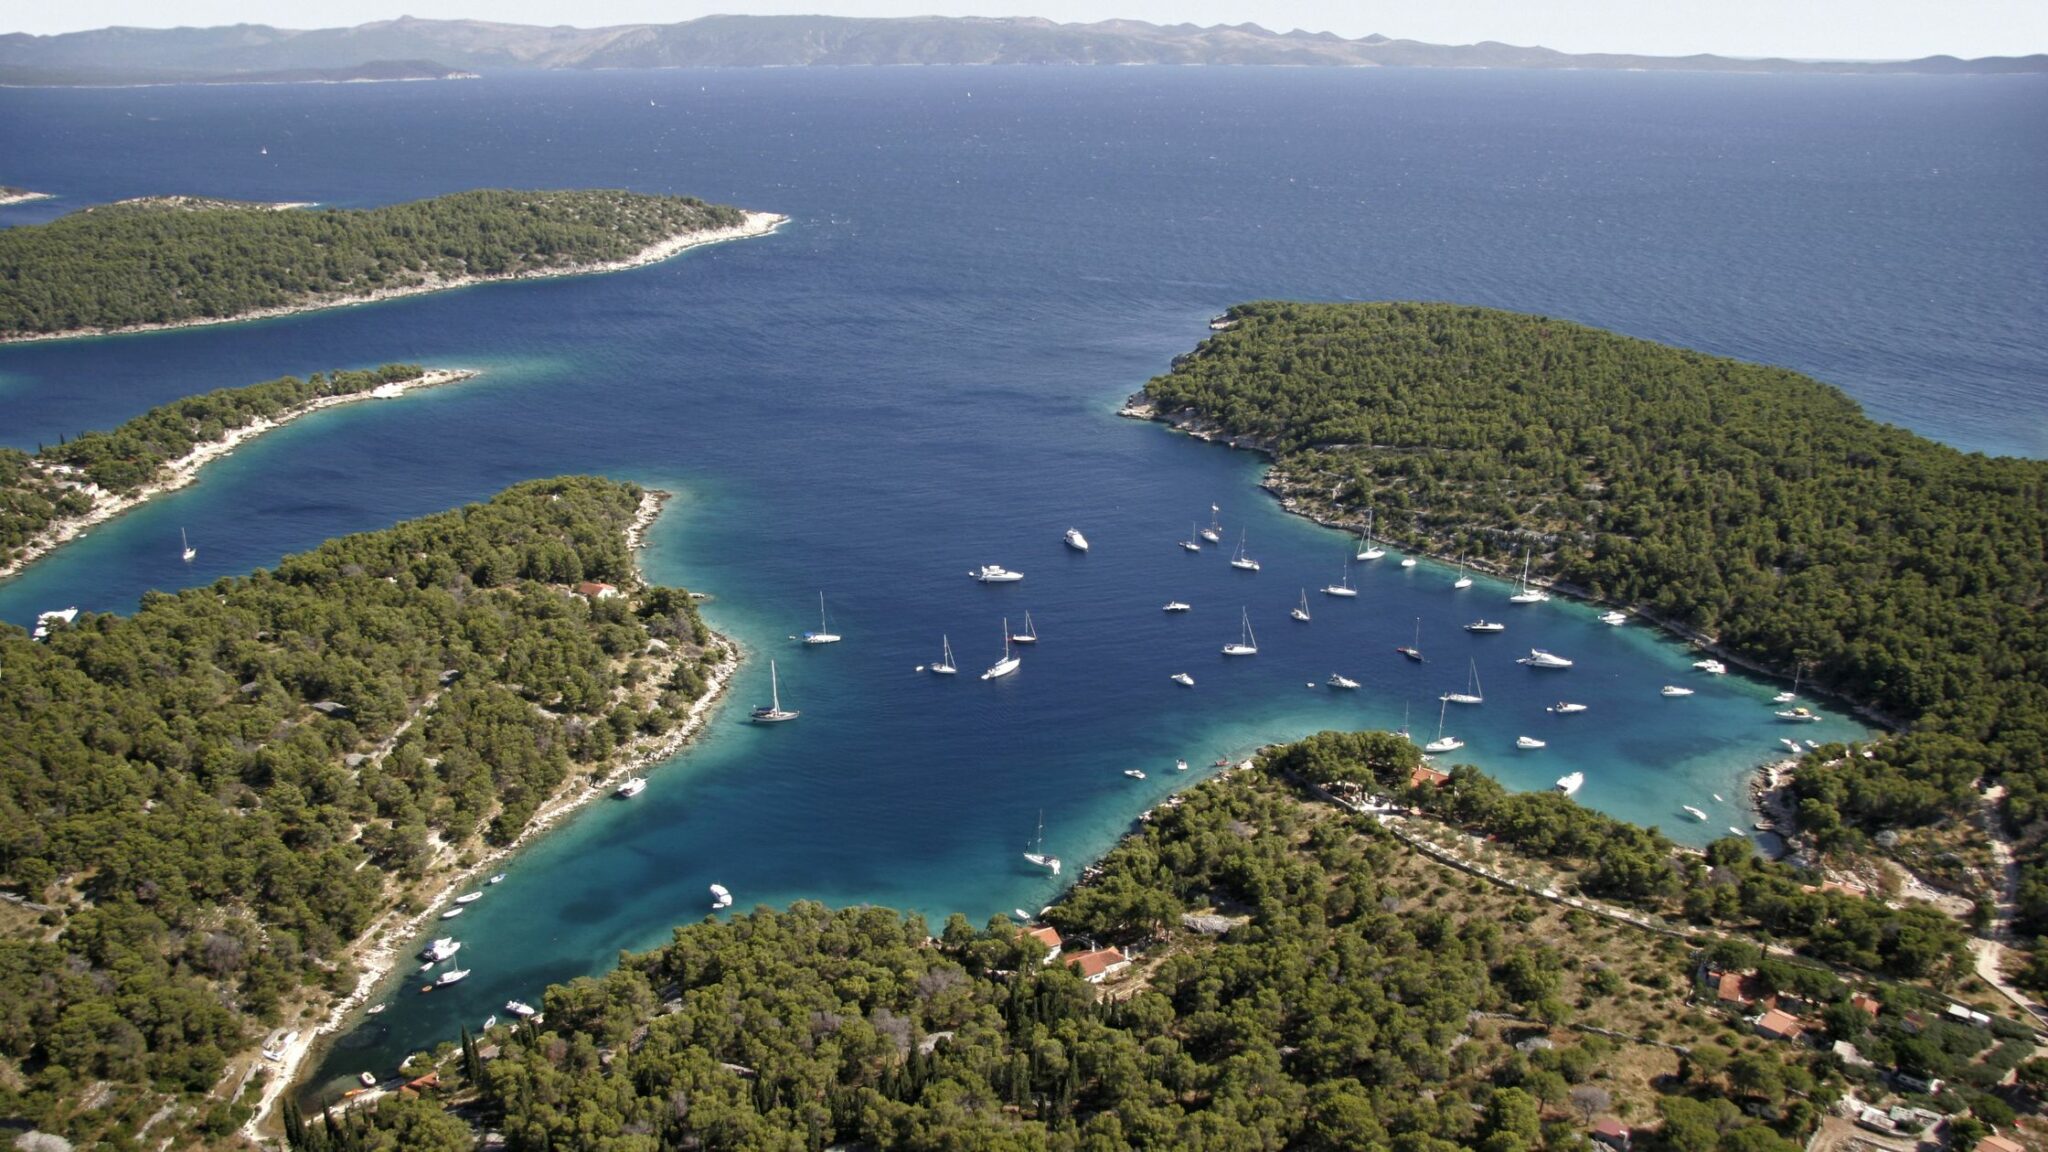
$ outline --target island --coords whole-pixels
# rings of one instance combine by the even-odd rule
[[[605,190],[551,191],[478,190],[367,210],[280,211],[271,206],[196,197],[157,197],[88,208],[44,224],[0,230],[0,342],[150,330],[253,319],[436,291],[489,281],[615,271],[664,260],[694,246],[767,234],[786,218],[687,198]]]
[[[315,373],[304,381],[291,377],[184,398],[152,409],[109,432],[90,432],[31,454],[12,448],[0,448],[0,579],[11,576],[70,539],[161,494],[191,484],[206,464],[232,453],[239,445],[311,412],[360,400],[390,398],[472,377],[472,372],[391,363],[375,370]]]
[[[354,1132],[362,1148],[403,1133],[407,1148],[454,1152],[502,1131],[516,1148],[587,1147],[592,1131],[621,1134],[611,1147],[1100,1149],[1517,1150],[1584,1148],[1589,1134],[1651,1150],[1793,1152],[1825,1124],[1836,1137],[1855,1130],[1829,1103],[1900,1104],[1899,1134],[1921,1131],[1920,1102],[1957,1137],[2011,1122],[2028,1095],[1993,1087],[2013,1068],[2039,1084],[2031,1028],[1995,1010],[1995,994],[1956,975],[1961,933],[1937,915],[1815,889],[1811,878],[1755,858],[1739,837],[1697,855],[1551,795],[1514,797],[1465,767],[1441,782],[1404,737],[1327,732],[1242,762],[1158,806],[1039,921],[948,917],[942,925],[869,906],[832,910],[812,902],[676,927],[671,944],[546,991],[537,1020],[508,1021],[411,1060],[388,1085],[355,1094],[337,1121],[295,1101],[282,1118],[313,1149],[322,1131]],[[1847,961],[1873,935],[1907,941],[1929,916],[1937,928],[1918,974],[1822,966],[1755,937],[1782,929]],[[1680,895],[1728,894],[1698,922],[1649,910]],[[1887,1087],[1878,1067],[1957,1085],[1930,1095]],[[1546,840],[1527,818],[1555,814],[1564,835]],[[1903,943],[1875,967],[1918,966]]]
[[[51,194],[31,191],[25,189],[8,186],[0,186],[0,207],[53,198]]]
[[[12,1134],[29,1125],[87,1147],[147,1138],[179,1147],[245,1147],[234,1133],[282,1093],[318,1032],[335,1025],[392,965],[419,925],[525,837],[613,786],[615,777],[667,758],[703,721],[739,655],[705,626],[687,592],[642,581],[631,546],[659,509],[659,493],[599,478],[569,477],[519,484],[482,503],[330,542],[264,570],[173,593],[150,593],[131,616],[88,614],[52,625],[45,641],[6,625],[0,632],[0,984],[0,1109]]]
[[[1635,339],[1558,319],[1449,304],[1258,302],[1232,308],[1212,325],[1217,331],[1132,398],[1125,412],[1272,455],[1268,486],[1291,510],[1355,531],[1374,509],[1376,530],[1404,546],[1511,575],[1528,559],[1555,586],[1659,621],[1715,651],[1856,703],[1903,731],[1853,756],[1809,755],[1789,784],[1802,833],[1821,854],[1883,849],[1926,879],[1977,901],[2022,944],[2048,932],[2048,755],[2048,633],[2040,626],[2048,589],[2048,462],[1968,454],[1867,418],[1841,390],[1795,373]],[[2036,958],[2021,978],[2048,991],[2048,958]],[[1985,972],[1997,975],[2001,946],[1985,939]],[[1993,862],[2008,850],[2020,861],[2016,878]]]

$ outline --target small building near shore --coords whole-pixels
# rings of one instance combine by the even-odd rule
[[[589,600],[604,600],[618,597],[620,593],[616,587],[607,583],[592,581],[585,581],[578,584],[575,590],[577,594]]]
[[[1049,952],[1042,963],[1050,964],[1062,953],[1063,940],[1057,929],[1049,925],[1045,925],[1028,930],[1027,935],[1046,945]]]
[[[1112,948],[1090,950],[1068,958],[1069,966],[1076,968],[1084,980],[1093,984],[1100,984],[1107,978],[1130,967],[1132,962],[1122,951]]]
[[[1417,765],[1411,772],[1409,779],[1410,787],[1440,787],[1449,781],[1449,774],[1432,768],[1426,765]]]

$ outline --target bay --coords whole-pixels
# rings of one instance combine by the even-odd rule
[[[1747,822],[1741,781],[1784,735],[1847,739],[1864,730],[1845,714],[1794,731],[1770,718],[1771,682],[1697,674],[1681,646],[1566,603],[1510,608],[1497,580],[1454,593],[1444,566],[1355,565],[1356,602],[1312,598],[1310,624],[1286,618],[1298,595],[1339,578],[1346,540],[1281,512],[1256,489],[1262,461],[1114,416],[1120,400],[1200,338],[1207,315],[1251,297],[1452,299],[1540,312],[1807,371],[1846,388],[1876,415],[1973,450],[2048,454],[2043,310],[2041,78],[1770,77],[1360,71],[912,69],[515,75],[455,84],[0,93],[12,182],[61,196],[0,213],[11,224],[122,196],[172,192],[365,206],[475,186],[608,186],[691,194],[792,215],[783,232],[618,275],[504,285],[245,325],[0,348],[0,442],[30,448],[197,390],[396,359],[483,370],[467,384],[308,416],[210,467],[199,483],[96,530],[0,588],[0,619],[24,624],[45,607],[130,611],[143,593],[243,572],[330,537],[438,510],[534,476],[593,470],[677,492],[645,557],[650,576],[712,593],[707,617],[751,652],[731,703],[764,701],[771,654],[800,722],[756,730],[731,706],[634,801],[603,802],[533,845],[458,922],[470,981],[427,997],[393,986],[392,1007],[337,1044],[320,1087],[427,1045],[706,912],[710,882],[732,887],[741,907],[809,898],[985,916],[1044,904],[1058,889],[1019,857],[1043,810],[1049,847],[1076,868],[1216,758],[1325,727],[1398,726],[1433,735],[1436,698],[1478,665],[1488,703],[1449,716],[1469,760],[1526,789],[1584,770],[1583,802],[1698,843]],[[1253,576],[1174,546],[1214,501],[1264,567]],[[1026,608],[1043,636],[1015,678],[976,681]],[[800,651],[823,589],[844,644]],[[966,674],[949,682],[918,674],[945,634]],[[1511,662],[1533,645],[1577,659],[1570,672],[1535,672]],[[1242,607],[1260,633],[1256,659],[1224,659]],[[1022,585],[982,587],[965,574],[985,562],[1025,571]],[[1509,621],[1505,636],[1471,636],[1459,626],[1480,615]],[[1355,695],[1315,688],[1333,671],[1363,682]],[[1059,543],[1072,525],[1095,544],[1081,557]],[[1560,696],[1590,704],[1578,717],[1543,712]],[[1424,665],[1399,658],[1419,625]],[[178,561],[180,527],[201,551]]]

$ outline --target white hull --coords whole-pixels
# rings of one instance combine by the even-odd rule
[[[1696,669],[1712,675],[1724,675],[1727,671],[1726,667],[1722,662],[1712,659],[1704,659],[1695,662],[1692,666]]]
[[[1213,529],[1205,529],[1200,534],[1201,538],[1210,543],[1220,543],[1220,533]]]
[[[1819,722],[1821,716],[1804,708],[1795,708],[1789,710],[1779,711],[1774,714],[1781,720],[1792,722]]]
[[[1400,561],[1400,566],[1404,568],[1411,568],[1417,565],[1417,561],[1412,557],[1405,557]]]
[[[1347,585],[1327,586],[1322,591],[1327,595],[1336,597],[1351,598],[1357,596],[1357,591]]]
[[[1512,595],[1509,599],[1509,603],[1520,604],[1525,604],[1545,602],[1550,599],[1549,594],[1534,590],[1526,590]]]
[[[1191,675],[1183,672],[1174,674],[1170,679],[1184,686],[1193,687],[1195,682]]]
[[[1462,590],[1472,586],[1473,580],[1469,577],[1460,577],[1450,586],[1455,590]]]
[[[1694,694],[1693,690],[1680,687],[1667,685],[1660,690],[1662,695],[1666,697],[1686,697]]]
[[[1376,560],[1384,557],[1386,553],[1384,549],[1373,547],[1367,547],[1356,553],[1355,558],[1359,560]]]
[[[1064,541],[1069,548],[1084,553],[1089,550],[1089,544],[1085,537],[1079,530],[1070,528],[1065,534]]]
[[[1696,819],[1702,822],[1706,821],[1708,818],[1706,813],[1699,809],[1690,805],[1682,806],[1684,811]]]
[[[1572,668],[1574,661],[1561,657],[1540,649],[1531,649],[1529,656],[1516,661],[1533,668],[1556,669],[1567,669]]]
[[[1356,690],[1359,686],[1359,682],[1338,674],[1333,673],[1327,682],[1328,686],[1334,689],[1347,690]]]
[[[1240,570],[1253,571],[1260,571],[1260,564],[1255,560],[1244,558],[1237,558],[1230,561],[1231,566]]]
[[[1541,749],[1547,747],[1547,742],[1536,738],[1525,736],[1519,736],[1516,742],[1516,746],[1521,749]]]
[[[648,782],[643,778],[635,777],[624,782],[616,791],[616,795],[622,798],[630,798],[636,796],[645,790]]]
[[[1470,705],[1483,704],[1483,697],[1478,695],[1463,693],[1448,693],[1440,696],[1440,702],[1455,703]]]
[[[1462,741],[1454,737],[1442,737],[1423,746],[1425,752],[1438,753],[1456,750],[1464,746]]]
[[[818,632],[807,632],[802,635],[802,642],[807,645],[820,645],[840,642],[843,638],[837,634]]]
[[[1548,707],[1546,710],[1558,714],[1571,714],[1585,711],[1588,706],[1581,704],[1561,702]]]
[[[1625,614],[1618,611],[1610,611],[1599,617],[1600,622],[1612,626],[1620,626],[1626,623],[1627,618]]]
[[[1497,622],[1489,622],[1482,619],[1464,626],[1467,632],[1487,634],[1504,632],[1506,628],[1505,624]]]
[[[1567,796],[1572,796],[1582,787],[1584,780],[1583,773],[1574,772],[1558,780],[1556,784],[1557,789]]]
[[[1026,860],[1033,865],[1047,869],[1052,875],[1060,875],[1062,865],[1058,858],[1040,853],[1033,852],[1022,854]]]
[[[1257,654],[1257,646],[1233,643],[1222,646],[1221,653],[1227,656],[1248,656]]]
[[[988,668],[980,677],[984,681],[1003,677],[1015,672],[1021,664],[1021,658],[1013,656],[1007,657]]]
[[[1001,583],[1021,581],[1024,577],[1022,573],[1010,571],[998,565],[988,565],[970,574],[978,581],[984,583]]]
[[[1311,619],[1310,615],[1305,609],[1297,608],[1290,611],[1290,616],[1294,619],[1301,622],[1309,622]]]

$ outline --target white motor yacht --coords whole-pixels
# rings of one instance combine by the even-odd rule
[[[648,785],[647,779],[641,777],[632,777],[622,783],[616,790],[616,795],[622,798],[631,798],[638,795],[645,790]]]
[[[1517,748],[1528,750],[1541,749],[1547,747],[1547,742],[1537,738],[1524,735],[1518,737],[1516,743]]]
[[[1064,534],[1064,543],[1073,550],[1085,553],[1089,550],[1089,544],[1086,538],[1078,529],[1070,527]]]
[[[1491,622],[1481,618],[1465,625],[1465,630],[1472,633],[1489,634],[1504,632],[1506,628],[1505,623]]]
[[[1561,701],[1550,706],[1545,710],[1557,714],[1571,714],[1586,711],[1588,706],[1583,704]]]
[[[1620,626],[1626,623],[1627,615],[1617,610],[1611,610],[1598,617],[1601,623],[1612,626]]]
[[[1678,686],[1666,685],[1660,689],[1661,695],[1668,697],[1686,697],[1694,694],[1694,690]]]
[[[1573,666],[1573,661],[1541,649],[1532,649],[1527,657],[1518,658],[1517,662],[1534,668],[1557,669],[1567,669]]]
[[[1359,688],[1360,682],[1337,673],[1332,673],[1326,682],[1330,688],[1342,690],[1354,690]]]
[[[1174,674],[1170,678],[1171,680],[1184,686],[1193,687],[1195,683],[1194,678],[1189,674],[1185,672],[1179,672]]]
[[[1190,607],[1187,603],[1178,601],[1171,601],[1164,605],[1162,611],[1169,613],[1177,613],[1190,611]]]

